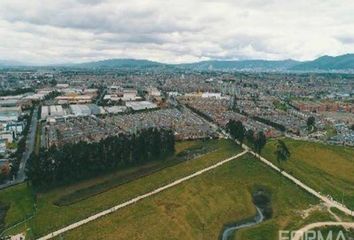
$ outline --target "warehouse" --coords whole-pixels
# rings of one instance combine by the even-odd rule
[[[74,114],[76,116],[87,116],[91,115],[91,109],[87,106],[89,105],[82,105],[79,104],[75,105],[70,105],[70,109],[73,115]]]
[[[125,106],[113,106],[109,107],[106,107],[105,109],[108,113],[113,114],[122,113],[126,111],[127,109],[127,107]]]
[[[17,121],[20,114],[20,112],[15,110],[6,110],[6,108],[2,108],[0,112],[0,122],[4,122]]]
[[[126,106],[129,108],[130,108],[135,111],[145,110],[152,109],[156,109],[157,107],[157,105],[151,102],[147,101],[138,101],[136,102],[126,102]]]

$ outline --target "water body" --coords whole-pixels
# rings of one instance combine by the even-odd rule
[[[248,228],[258,224],[271,217],[271,212],[272,212],[270,204],[270,198],[268,198],[266,193],[263,191],[258,191],[253,194],[253,203],[255,204],[256,210],[256,214],[254,218],[242,220],[235,223],[224,228],[221,238],[223,240],[229,240],[237,230],[245,228]]]
[[[243,228],[247,228],[258,224],[264,221],[265,217],[260,208],[256,207],[257,213],[255,217],[250,221],[245,223],[239,224],[237,224],[237,223],[232,226],[227,227],[223,232],[222,236],[222,240],[229,240],[229,239],[235,231]]]

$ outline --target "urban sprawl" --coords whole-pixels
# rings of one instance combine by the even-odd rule
[[[194,72],[178,70],[172,71],[121,71],[67,70],[63,69],[57,70],[0,71],[0,170],[8,176],[0,181],[11,182],[24,170],[24,162],[32,150],[47,149],[53,146],[63,146],[68,143],[89,142],[97,142],[107,137],[122,134],[133,134],[142,129],[151,128],[167,128],[173,130],[176,140],[218,138],[223,136],[219,131],[231,120],[241,121],[247,130],[262,131],[268,138],[283,136],[291,138],[325,142],[335,144],[354,146],[354,76],[344,74],[302,74],[276,73],[216,72]],[[315,121],[309,124],[311,117]]]

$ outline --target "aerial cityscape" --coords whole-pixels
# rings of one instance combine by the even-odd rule
[[[49,239],[79,239],[202,240],[206,239],[235,240],[354,240],[354,46],[353,3],[349,1],[340,6],[334,1],[313,0],[296,2],[247,0],[235,1],[209,1],[199,0],[175,2],[156,0],[150,1],[64,0],[46,4],[36,1],[3,0],[0,4],[0,161],[0,240]]]

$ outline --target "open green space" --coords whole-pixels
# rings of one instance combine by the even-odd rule
[[[278,100],[274,101],[273,100],[273,104],[275,108],[280,110],[283,111],[287,111],[288,109],[288,108],[287,104]]]
[[[353,239],[354,235],[354,229],[346,229],[342,227],[338,226],[330,226],[332,227],[318,228],[314,229],[311,231],[316,231],[319,239],[320,237],[320,235],[322,235],[322,239]]]
[[[100,194],[113,188],[137,179],[151,174],[155,172],[160,171],[165,168],[170,167],[187,160],[193,159],[197,157],[215,150],[219,147],[214,141],[190,141],[188,142],[181,142],[177,145],[176,154],[163,161],[157,161],[149,162],[141,166],[126,169],[125,171],[119,171],[104,181],[90,186],[81,188],[66,195],[64,195],[57,199],[54,203],[59,206],[63,206],[72,204],[83,200],[98,194]]]
[[[34,208],[34,200],[32,192],[30,187],[25,184],[21,184],[0,191],[0,209],[2,209],[2,218],[4,222],[0,226],[0,234],[5,227],[11,226],[24,220],[32,215],[34,211],[33,206]]]
[[[252,193],[254,189],[260,187],[268,189],[272,196],[273,218],[252,228],[239,231],[236,235],[238,240],[255,239],[270,240],[277,239],[279,229],[296,229],[309,222],[321,220],[332,220],[326,212],[310,212],[308,217],[303,217],[303,211],[318,203],[317,199],[306,193],[287,180],[265,166],[253,157],[249,155],[245,155],[220,167],[175,187],[141,201],[133,205],[101,218],[64,234],[64,239],[161,239],[217,239],[220,235],[224,225],[254,216],[256,211],[252,201]]]
[[[65,239],[217,239],[220,235],[224,225],[254,216],[255,208],[252,202],[252,190],[260,186],[268,189],[272,195],[273,217],[256,226],[238,231],[236,235],[238,240],[261,239],[261,240],[276,239],[279,230],[296,230],[309,223],[332,220],[332,216],[322,210],[307,211],[320,202],[248,154],[220,167],[177,186],[69,232],[62,235]],[[30,187],[24,184],[0,191],[0,202],[9,206],[5,219],[5,225],[8,227],[30,216],[34,213],[34,217],[10,230],[9,233],[17,233],[28,229],[28,235],[32,238],[41,236],[154,189],[239,153],[241,149],[229,140],[211,140],[209,141],[189,141],[176,143],[176,154],[167,161],[153,162],[141,167],[135,167],[43,193],[37,195],[37,211],[33,210],[34,203]],[[350,148],[298,141],[286,139],[285,141],[292,154],[287,162],[277,163],[274,152],[277,141],[271,140],[262,152],[266,157],[314,188],[340,199],[350,206],[349,200],[353,201],[354,165],[353,160],[354,150]]]
[[[340,146],[328,145],[320,143],[309,142],[287,139],[284,140],[290,151],[291,155],[289,159],[285,162],[278,163],[274,154],[277,144],[276,140],[269,141],[264,150],[263,149],[263,154],[266,158],[282,168],[289,173],[293,175],[311,187],[325,195],[330,195],[339,202],[342,202],[350,208],[354,210],[354,148]]]
[[[240,152],[242,150],[230,140],[211,140],[209,141],[190,141],[177,143],[176,148],[176,154],[171,161],[177,163],[172,166],[165,166],[160,170],[150,174],[142,176],[138,176],[136,180],[123,184],[118,179],[127,174],[134,172],[134,169],[128,169],[68,186],[59,188],[43,193],[38,194],[36,198],[36,210],[34,217],[10,230],[9,233],[17,233],[27,229],[30,237],[38,237],[84,218],[159,187],[171,182],[175,180],[223,160]],[[22,211],[23,206],[15,201],[13,201],[17,194],[21,198],[27,198],[32,199],[31,190],[26,184],[22,184],[13,188],[9,188],[5,191],[0,191],[0,200],[11,205],[4,222],[7,228],[15,223],[21,221],[33,212],[33,201],[25,201],[27,205],[26,212]],[[81,198],[79,190],[90,189],[110,181],[113,182],[109,187],[100,192],[94,192]],[[78,201],[66,202],[65,206],[58,206],[58,200],[62,199],[73,194],[80,199]],[[187,160],[186,157],[191,157],[191,160]],[[10,191],[13,195],[6,194]]]

